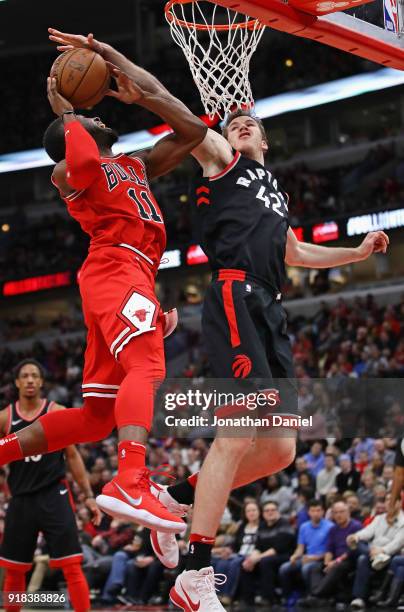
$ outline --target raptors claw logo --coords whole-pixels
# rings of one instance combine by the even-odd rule
[[[243,354],[239,354],[235,356],[232,366],[233,374],[235,378],[246,378],[250,374],[252,367],[252,363],[250,358],[246,355]]]

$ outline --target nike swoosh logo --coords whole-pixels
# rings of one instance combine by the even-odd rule
[[[12,421],[12,425],[14,426],[17,425],[22,422],[22,419],[17,419],[19,420]]]
[[[116,483],[114,483],[117,488],[120,492],[127,500],[131,505],[136,506],[134,507],[139,506],[142,502],[142,496],[136,499],[132,497],[128,494]]]
[[[182,589],[185,596],[192,611],[195,612],[199,610],[200,606],[200,602],[197,604],[192,601],[187,593],[184,589],[182,586]]]
[[[63,495],[67,493],[68,489],[63,489],[59,491],[60,495]]]

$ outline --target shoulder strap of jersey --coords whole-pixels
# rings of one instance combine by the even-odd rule
[[[48,400],[48,398],[46,398],[46,402],[43,410],[41,414],[45,414],[49,412],[49,410],[53,405],[55,402],[52,400]]]
[[[12,427],[12,420],[16,420],[15,413],[15,406],[13,402],[12,402],[7,406],[6,406],[5,410],[8,410],[8,418],[5,433],[7,436],[10,432]]]

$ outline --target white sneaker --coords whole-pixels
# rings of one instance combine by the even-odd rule
[[[373,569],[377,571],[381,570],[390,562],[391,556],[387,554],[382,552],[382,553],[377,554],[374,558],[371,565]]]
[[[190,505],[182,504],[175,500],[168,492],[168,485],[156,485],[152,483],[151,486],[151,491],[154,496],[163,504],[170,513],[176,516],[181,517],[185,517],[189,511]]]
[[[212,567],[207,567],[198,571],[192,570],[182,572],[177,578],[175,584],[170,591],[170,600],[178,607],[185,612],[225,612],[225,609],[220,602],[217,596],[215,584],[224,584],[226,577],[222,574],[215,575]]]
[[[179,549],[177,540],[174,534],[163,533],[152,530],[150,534],[150,539],[152,547],[157,557],[163,565],[169,569],[177,567],[179,560]],[[189,509],[189,505],[178,503],[168,492],[168,486],[162,485],[158,488],[152,484],[151,489],[152,494],[165,506],[167,510],[175,516],[181,517],[185,517]]]
[[[353,600],[350,605],[352,609],[356,610],[360,610],[365,609],[366,605],[363,599],[359,598],[357,598]]]
[[[174,534],[159,532],[151,529],[150,536],[150,540],[154,553],[163,565],[169,569],[177,567],[179,560],[179,548],[177,540]]]

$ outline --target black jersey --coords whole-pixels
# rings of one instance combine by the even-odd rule
[[[40,455],[35,455],[13,462],[9,464],[9,470],[8,483],[12,496],[32,494],[61,480],[65,477],[65,463],[63,451],[57,451],[48,454]],[[52,403],[44,398],[41,408],[30,421],[23,418],[19,410],[19,402],[13,403],[8,406],[9,414],[9,433],[18,431],[26,427],[32,422],[47,412]]]
[[[259,282],[269,285],[273,291],[279,292],[286,279],[285,264],[285,255],[288,224],[288,196],[280,188],[275,178],[263,165],[244,156],[237,152],[232,161],[221,173],[213,177],[199,179],[196,191],[197,229],[201,245],[208,258],[213,271],[221,269],[235,269],[244,271]]]

